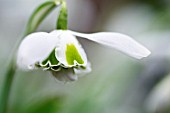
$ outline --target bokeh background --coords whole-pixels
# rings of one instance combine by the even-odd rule
[[[119,32],[129,35],[150,49],[153,54],[149,57],[139,61],[114,50],[97,44],[84,39],[79,39],[85,50],[92,65],[93,71],[89,74],[78,79],[78,81],[70,83],[62,83],[54,79],[50,73],[41,71],[25,72],[18,70],[13,83],[8,106],[8,113],[170,113],[170,31],[170,0],[91,0],[67,0],[69,13],[69,27],[70,29],[82,32],[89,33],[101,31]],[[23,35],[29,17],[36,7],[46,0],[0,0],[0,66],[0,88],[2,88],[3,81],[7,63],[15,44]],[[52,12],[39,28],[38,31],[44,31],[49,32],[55,28],[56,16],[56,11]]]

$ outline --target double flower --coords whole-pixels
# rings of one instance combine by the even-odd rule
[[[41,69],[50,71],[56,78],[62,81],[72,81],[77,80],[79,75],[85,74],[90,72],[91,70],[90,63],[87,58],[87,56],[83,48],[79,42],[78,41],[76,37],[88,39],[88,40],[113,48],[122,52],[132,57],[139,59],[146,57],[150,54],[150,51],[127,35],[111,32],[102,32],[90,34],[85,34],[65,29],[63,30],[55,30],[49,33],[43,32],[38,32],[30,34],[24,38],[19,47],[17,57],[17,64],[19,68],[26,70]],[[58,22],[63,22],[63,20],[62,20]],[[62,28],[62,24],[58,24],[61,26]],[[66,11],[65,8],[64,11]]]

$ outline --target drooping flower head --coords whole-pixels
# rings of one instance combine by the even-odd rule
[[[59,23],[57,28],[60,30],[55,30],[49,33],[43,32],[41,32],[33,33],[25,37],[25,38],[20,45],[18,50],[17,59],[17,63],[19,68],[26,70],[41,69],[50,71],[57,79],[65,81],[71,80],[72,81],[77,80],[78,76],[84,74],[89,73],[91,70],[90,63],[87,58],[87,56],[84,50],[81,45],[76,38],[77,37],[84,38],[98,43],[107,46],[111,47],[120,51],[126,54],[135,58],[140,59],[144,57],[147,57],[150,53],[150,51],[127,35],[122,34],[118,33],[108,32],[104,32],[89,34],[79,33],[74,31],[68,30],[67,29],[67,23],[65,17],[67,17],[67,13],[64,11],[68,11],[65,8],[65,3],[62,9],[61,7],[61,11],[59,17],[58,23]]]

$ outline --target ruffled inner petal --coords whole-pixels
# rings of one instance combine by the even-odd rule
[[[81,65],[86,66],[87,64],[87,58],[86,54],[84,50],[81,46],[76,38],[77,37],[75,37],[67,32],[68,31],[63,31],[63,32],[59,37],[59,43],[61,45],[57,48],[56,49],[56,56],[59,61],[59,62],[63,64],[63,66],[68,67],[73,67],[79,65]]]

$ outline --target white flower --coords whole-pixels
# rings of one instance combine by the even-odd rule
[[[85,34],[76,32],[68,30],[55,30],[50,33],[41,32],[33,33],[29,35],[24,39],[19,47],[18,53],[17,56],[17,64],[19,68],[26,70],[32,70],[38,68],[43,68],[44,70],[48,70],[52,71],[53,75],[57,77],[58,79],[63,80],[67,80],[62,78],[66,78],[70,80],[76,80],[78,75],[82,73],[87,73],[91,71],[90,64],[87,59],[86,53],[76,38],[76,36],[90,40],[110,47],[114,48],[135,58],[140,59],[144,57],[147,57],[150,53],[150,51],[140,44],[131,38],[129,36],[118,33],[100,32],[102,33]]]

